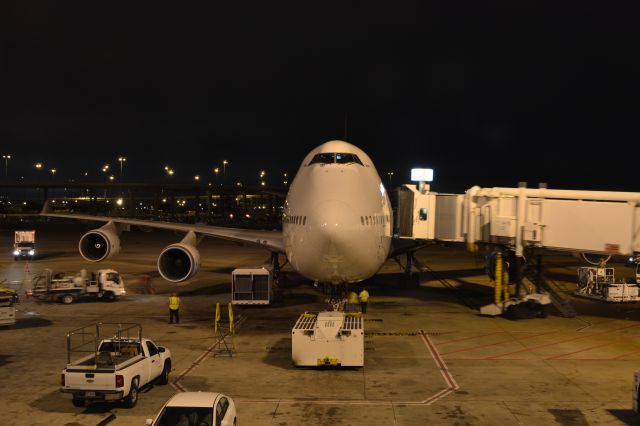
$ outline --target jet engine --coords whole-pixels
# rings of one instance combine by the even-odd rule
[[[172,282],[180,282],[186,280],[194,275],[199,270],[200,264],[200,254],[196,247],[197,242],[195,233],[189,232],[181,242],[167,246],[159,256],[157,264],[160,275],[166,280]]]
[[[85,260],[93,262],[98,262],[109,258],[119,253],[120,249],[120,241],[118,229],[113,222],[109,222],[100,228],[89,231],[82,236],[79,242],[79,251],[81,255]]]

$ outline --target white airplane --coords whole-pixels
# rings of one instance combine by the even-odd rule
[[[120,251],[120,232],[129,230],[130,225],[186,232],[186,236],[178,243],[172,244],[162,250],[157,261],[158,270],[162,277],[171,282],[181,282],[193,276],[200,267],[200,254],[196,247],[201,236],[209,236],[261,246],[273,253],[276,268],[278,254],[284,253],[292,267],[300,274],[308,279],[323,283],[342,284],[362,281],[374,275],[389,257],[392,239],[393,215],[387,192],[369,156],[359,148],[346,142],[335,140],[319,145],[305,157],[291,185],[284,204],[283,232],[246,230],[195,224],[183,224],[132,219],[57,213],[51,212],[47,201],[41,214],[44,216],[106,222],[105,226],[86,232],[79,241],[79,252],[86,261],[96,262],[108,259]]]

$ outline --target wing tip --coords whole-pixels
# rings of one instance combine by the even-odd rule
[[[43,206],[42,211],[41,209],[40,215],[46,216],[47,214],[51,212],[51,202],[48,198],[44,203]]]

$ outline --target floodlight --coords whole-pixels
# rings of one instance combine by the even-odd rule
[[[412,169],[411,172],[411,181],[416,182],[429,182],[433,181],[433,173],[434,175],[433,169]]]

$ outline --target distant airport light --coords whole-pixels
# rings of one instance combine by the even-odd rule
[[[429,182],[433,181],[433,176],[434,174],[433,169],[412,169],[411,172],[411,181],[416,182]]]
[[[118,206],[122,206],[123,202],[123,199],[122,198],[118,198],[116,201],[116,203]]]

